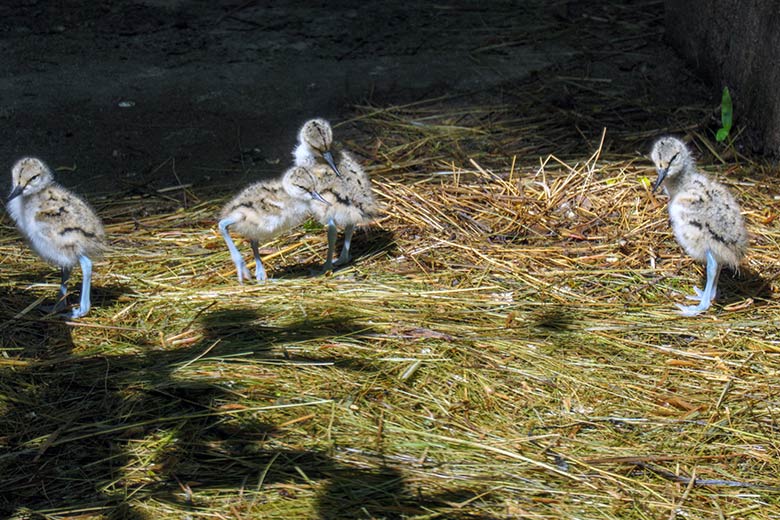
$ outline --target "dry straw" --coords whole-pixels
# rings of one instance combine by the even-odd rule
[[[326,277],[308,275],[323,259],[325,240],[322,229],[304,228],[265,246],[269,284],[239,286],[214,220],[221,202],[192,192],[171,191],[145,198],[95,201],[113,238],[111,253],[95,267],[94,311],[79,323],[65,323],[36,309],[55,293],[56,272],[33,259],[5,218],[2,230],[2,357],[0,361],[0,511],[15,518],[560,518],[772,518],[778,509],[780,460],[777,419],[780,389],[776,185],[760,164],[727,162],[706,168],[729,184],[743,203],[754,243],[739,277],[723,276],[721,302],[694,320],[677,316],[673,304],[699,282],[703,271],[684,257],[668,230],[664,199],[649,192],[650,163],[641,155],[609,152],[616,138],[609,128],[589,136],[585,149],[568,139],[558,154],[532,139],[548,122],[517,118],[511,107],[435,102],[392,108],[363,107],[343,132],[358,124],[362,137],[348,144],[366,157],[387,216],[354,237],[355,262]],[[622,143],[641,143],[645,135],[619,135]]]

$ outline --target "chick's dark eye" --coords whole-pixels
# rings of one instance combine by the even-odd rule
[[[678,158],[679,154],[679,152],[678,151],[669,161],[669,165],[670,165]]]

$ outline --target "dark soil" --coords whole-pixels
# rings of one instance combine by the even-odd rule
[[[362,1],[297,2],[161,0],[94,2],[18,0],[1,4],[0,115],[7,133],[0,142],[0,164],[9,168],[20,155],[37,155],[58,169],[61,182],[83,192],[128,192],[140,186],[159,188],[191,183],[197,187],[216,184],[230,189],[260,176],[280,173],[288,163],[297,127],[307,118],[320,115],[340,122],[354,114],[353,105],[406,103],[446,94],[482,91],[499,99],[506,90],[517,96],[524,80],[534,73],[605,77],[631,95],[651,95],[676,103],[702,94],[700,88],[691,94],[681,63],[662,42],[663,3],[531,2],[459,0],[439,3]],[[631,26],[639,8],[655,19],[653,23]],[[576,104],[576,92],[562,95],[561,103]],[[638,42],[627,54],[626,39]]]

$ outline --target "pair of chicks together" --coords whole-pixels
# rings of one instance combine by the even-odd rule
[[[287,170],[281,178],[257,182],[247,187],[225,205],[218,225],[235,264],[239,283],[251,277],[246,264],[229,233],[230,228],[249,240],[256,265],[255,278],[259,281],[265,281],[267,276],[259,254],[259,245],[301,224],[310,215],[327,228],[328,250],[322,272],[330,271],[334,265],[349,262],[351,239],[355,226],[368,223],[376,218],[379,212],[369,177],[352,155],[345,151],[340,151],[338,165],[331,150],[333,138],[331,125],[323,119],[314,119],[306,122],[299,131],[298,144],[293,153],[295,166]],[[344,229],[344,243],[341,253],[335,263],[333,259],[338,229]]]
[[[307,123],[301,131],[295,154],[297,166],[285,173],[282,179],[257,183],[245,189],[225,207],[219,226],[225,238],[238,271],[239,280],[249,275],[244,262],[226,231],[231,225],[250,238],[257,262],[257,279],[265,279],[265,274],[258,256],[258,243],[266,237],[296,225],[311,211],[328,227],[329,247],[327,268],[332,260],[337,225],[345,228],[345,243],[339,262],[349,258],[349,241],[354,226],[371,218],[376,209],[368,177],[349,154],[343,153],[337,167],[328,147],[332,136],[327,125]],[[691,154],[682,141],[672,137],[663,137],[654,144],[651,156],[659,174],[653,191],[662,185],[670,198],[668,206],[671,224],[678,242],[689,255],[706,265],[707,278],[705,288],[689,298],[698,301],[697,305],[679,306],[684,315],[693,316],[706,310],[716,295],[718,278],[723,265],[737,268],[747,249],[748,239],[739,207],[728,189],[697,171]],[[58,299],[53,311],[60,311],[65,305],[68,280],[72,269],[79,263],[83,276],[80,305],[72,309],[68,316],[74,319],[86,315],[90,308],[91,259],[105,251],[105,235],[101,221],[86,202],[54,181],[52,172],[39,158],[24,157],[12,167],[12,187],[7,204],[9,213],[33,250],[48,262],[61,268],[62,278]],[[341,182],[331,181],[326,168],[336,171]]]
[[[248,269],[227,231],[230,226],[250,240],[257,264],[256,279],[266,279],[258,248],[260,243],[303,222],[311,212],[324,225],[328,226],[328,253],[325,269],[332,269],[337,229],[344,228],[344,246],[336,263],[348,262],[351,238],[355,227],[375,219],[379,211],[371,189],[370,180],[358,162],[347,152],[341,152],[337,165],[330,149],[332,141],[332,129],[327,121],[316,119],[306,122],[299,133],[299,142],[294,154],[296,166],[285,172],[282,178],[259,182],[249,186],[224,207],[219,225],[237,268],[239,281],[249,277]],[[23,157],[12,166],[12,188],[7,201],[8,212],[32,249],[47,262],[61,268],[61,282],[57,302],[46,311],[61,312],[66,306],[67,286],[73,267],[80,265],[83,277],[79,304],[65,315],[75,320],[87,314],[91,306],[90,292],[91,286],[92,260],[101,256],[107,249],[105,232],[101,220],[87,202],[56,182],[50,168],[39,158]]]

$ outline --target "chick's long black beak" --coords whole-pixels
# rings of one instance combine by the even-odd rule
[[[331,150],[327,150],[322,152],[322,156],[338,177],[341,178],[341,173],[337,167],[333,156]]]
[[[20,185],[15,186],[7,198],[8,203],[9,202],[18,196],[22,194],[24,187]]]
[[[329,206],[331,204],[327,200],[322,197],[319,193],[315,191],[311,191],[310,194],[313,199],[323,203]]]
[[[668,168],[664,168],[666,169],[659,169],[657,170],[658,174],[658,176],[656,181],[653,187],[653,192],[654,194],[663,182],[668,172]]]

